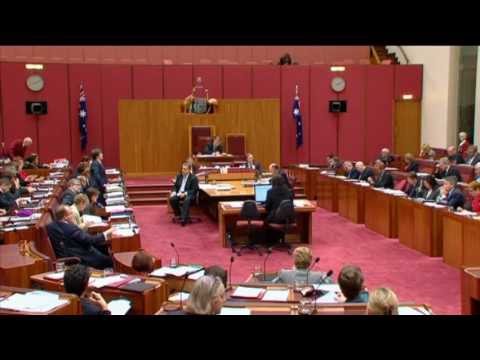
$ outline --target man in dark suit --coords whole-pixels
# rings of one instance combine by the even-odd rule
[[[68,205],[70,206],[73,205],[75,196],[81,191],[82,187],[82,185],[79,179],[70,179],[68,183],[68,188],[64,190],[64,191],[61,196],[61,204]]]
[[[374,173],[372,169],[370,167],[366,167],[364,163],[361,161],[357,161],[355,165],[356,170],[359,172],[359,176],[358,179],[362,181],[367,181],[371,176],[372,178],[374,177]]]
[[[467,157],[465,161],[466,164],[473,166],[480,162],[480,154],[478,153],[478,149],[476,145],[470,145],[467,150]]]
[[[407,172],[415,172],[415,173],[419,171],[419,165],[417,161],[415,159],[412,153],[406,153],[404,157],[405,166],[404,171]]]
[[[451,166],[451,162],[448,157],[444,157],[440,159],[435,172],[435,176],[437,179],[441,179],[452,176],[456,177],[457,181],[461,183],[462,179],[461,175],[458,170]]]
[[[342,163],[338,156],[337,156],[333,154],[329,154],[326,159],[327,161],[327,165],[329,169],[334,170],[336,171],[342,167]]]
[[[343,164],[344,169],[345,171],[345,175],[347,179],[358,179],[360,175],[359,171],[354,167],[351,161],[345,161]]]
[[[292,195],[293,193],[293,187],[288,177],[287,173],[283,170],[282,170],[278,164],[273,163],[269,165],[269,171],[272,175],[272,178],[277,175],[281,176],[284,180],[285,185],[292,191]]]
[[[53,247],[58,257],[77,257],[81,259],[82,264],[98,269],[113,268],[113,263],[111,257],[103,252],[106,244],[113,231],[113,228],[99,234],[92,235],[80,229],[74,222],[73,213],[69,206],[61,205],[57,209],[55,214],[57,220],[47,225],[47,232]]]
[[[66,292],[77,295],[79,297],[83,315],[111,315],[111,313],[108,309],[108,305],[101,295],[93,291],[88,294],[88,285],[91,273],[89,268],[83,265],[78,264],[69,267],[65,270],[64,277],[64,287]]]
[[[192,174],[188,163],[184,163],[182,166],[182,173],[177,175],[174,186],[170,195],[169,202],[175,214],[175,216],[180,217],[182,226],[185,226],[189,215],[189,210],[191,202],[195,200],[198,190],[198,180],[196,176]]]
[[[101,149],[96,148],[92,150],[91,154],[92,160],[90,167],[90,186],[96,188],[100,191],[100,195],[98,201],[103,205],[105,205],[104,192],[105,194],[105,186],[108,182],[108,179],[106,175],[105,169],[102,162],[103,160],[103,153]]]
[[[456,210],[459,207],[464,207],[465,201],[465,197],[462,191],[456,187],[457,181],[455,177],[446,177],[445,181],[441,190],[442,195],[439,201],[439,203],[449,206]]]
[[[289,188],[286,186],[285,181],[283,177],[279,175],[273,176],[271,181],[272,187],[267,193],[265,207],[267,214],[266,222],[275,222],[276,211],[280,205],[283,200],[293,200],[293,195]]]
[[[465,161],[462,155],[458,153],[456,147],[454,146],[449,146],[447,149],[447,155],[449,159],[452,164],[463,164],[466,162]]]
[[[422,181],[418,179],[417,174],[413,171],[408,174],[407,178],[407,182],[408,184],[406,190],[405,188],[405,192],[409,198],[419,198],[423,196],[423,194]]]
[[[381,160],[379,159],[375,161],[375,165],[374,166],[378,174],[378,175],[375,180],[371,177],[367,179],[374,187],[381,188],[386,188],[393,189],[394,187],[394,181],[393,177],[389,172],[385,171],[385,163]]]
[[[10,191],[12,184],[10,178],[6,177],[0,177],[0,209],[4,209],[6,213],[11,211],[17,207],[17,201],[18,197]]]
[[[383,148],[381,151],[379,158],[379,159],[383,161],[386,166],[388,166],[394,161],[394,157],[391,154],[389,149],[387,148]]]
[[[256,172],[257,176],[261,175],[262,171],[262,167],[260,163],[257,161],[255,161],[254,156],[250,153],[247,154],[247,159],[246,168],[249,169],[254,169]]]
[[[203,152],[204,154],[208,154],[223,153],[223,147],[220,136],[216,136],[215,138],[210,140],[209,142],[205,147]]]

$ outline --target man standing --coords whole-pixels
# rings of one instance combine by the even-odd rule
[[[100,203],[105,206],[104,192],[105,194],[105,185],[108,181],[103,163],[103,153],[101,149],[97,148],[92,150],[91,155],[92,161],[90,167],[90,186],[95,188],[100,191],[100,195],[98,201]]]
[[[9,149],[9,154],[8,154],[12,160],[16,160],[20,158],[24,160],[26,153],[27,149],[31,146],[33,142],[31,138],[30,137],[26,137],[22,140],[23,139],[18,139],[12,142]]]
[[[180,218],[182,227],[185,225],[189,216],[189,209],[191,202],[195,200],[198,190],[198,180],[195,175],[192,174],[188,163],[184,163],[182,166],[182,173],[177,175],[174,186],[169,199],[170,204],[176,216]]]

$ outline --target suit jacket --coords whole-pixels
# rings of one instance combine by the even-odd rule
[[[462,178],[460,172],[456,169],[451,166],[445,171],[439,171],[435,173],[435,177],[439,179],[443,179],[444,178],[453,176],[456,177],[458,182],[462,182]]]
[[[109,182],[108,181],[103,164],[99,161],[98,160],[94,160],[91,164],[90,169],[90,185],[95,188],[96,188],[102,192],[104,192],[105,188],[104,185]]]
[[[359,180],[364,181],[368,181],[366,180],[370,177],[374,177],[374,173],[372,169],[368,167],[366,167],[366,168],[359,176]]]
[[[61,202],[61,204],[72,206],[74,202],[74,197],[75,197],[77,193],[72,190],[68,188],[62,193]]]
[[[78,227],[78,226],[61,221],[56,221],[47,225],[47,232],[51,241],[57,257],[79,257],[83,264],[97,268],[99,268],[99,262],[103,262],[99,255],[99,250],[94,248],[97,246],[103,246],[107,243],[102,232],[92,236]],[[100,255],[107,256],[102,254]]]
[[[258,175],[262,173],[262,167],[260,163],[261,162],[255,161],[251,164],[250,165],[247,161],[246,167],[249,169],[254,169]]]
[[[455,186],[449,193],[446,199],[447,200],[442,201],[442,202],[455,209],[458,207],[462,207],[463,209],[465,202],[465,198],[462,191],[458,189]]]
[[[272,281],[280,283],[289,284],[293,284],[297,281],[301,282],[306,284],[307,278],[307,270],[301,270],[283,269],[279,271],[277,278]],[[308,275],[308,284],[332,283],[332,279],[330,277],[323,279],[326,274],[322,272],[316,271],[310,271]]]
[[[4,193],[2,191],[0,194],[0,208],[5,210],[8,212],[12,210],[12,209],[16,207],[16,197],[9,191],[8,191]]]
[[[351,170],[347,173],[344,175],[349,179],[358,179],[360,177],[360,173],[355,168],[351,168],[353,169]]]
[[[451,160],[449,161],[455,162],[455,164],[464,164],[465,162],[465,161],[462,155],[458,153],[454,154],[454,155],[447,157]]]
[[[111,312],[108,310],[102,310],[98,305],[87,298],[81,297],[80,300],[83,315],[111,315]]]
[[[440,188],[438,187],[431,190],[430,195],[427,189],[424,189],[422,193],[422,198],[423,198],[427,201],[436,201],[440,194]]]
[[[417,180],[416,184],[412,185],[409,184],[405,192],[406,192],[407,196],[413,198],[418,198],[422,197],[423,193],[423,190],[421,186],[421,181],[419,180]]]
[[[416,161],[412,161],[409,165],[405,167],[405,171],[408,172],[418,172],[419,170],[419,165]]]
[[[379,159],[383,161],[387,166],[391,164],[394,160],[394,157],[391,155],[389,155],[385,157],[384,156],[380,156]]]
[[[293,195],[290,189],[286,186],[279,187],[273,188],[267,191],[266,203],[265,206],[267,214],[267,222],[274,222],[275,218],[275,214],[280,204],[284,200],[293,200]]]
[[[378,177],[374,183],[374,187],[382,188],[386,188],[393,189],[394,187],[394,181],[393,177],[389,172],[385,171],[383,171]]]
[[[349,300],[346,301],[346,303],[368,303],[369,295],[370,294],[366,291],[361,291],[356,298]]]
[[[474,166],[479,162],[480,162],[480,154],[478,153],[471,157],[467,158],[465,161],[466,164]]]
[[[214,146],[213,143],[208,143],[205,147],[203,153],[204,154],[212,154],[216,152],[223,153],[223,145],[219,144],[221,145]]]
[[[189,174],[186,182],[184,191],[187,192],[187,196],[190,198],[195,198],[196,195],[198,190],[198,180],[196,176],[192,174]],[[182,174],[178,174],[175,181],[172,192],[173,191],[177,193],[179,192],[182,184],[182,180],[183,176]]]

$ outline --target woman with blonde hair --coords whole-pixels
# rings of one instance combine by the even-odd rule
[[[435,151],[433,150],[429,144],[423,144],[419,155],[420,158],[434,160],[436,155]]]
[[[83,230],[86,230],[90,224],[91,223],[85,222],[83,221],[83,217],[81,216],[89,204],[89,200],[87,196],[82,193],[80,193],[74,196],[74,202],[70,207],[73,213],[73,215],[74,223]]]
[[[387,288],[378,288],[371,292],[370,294],[367,306],[367,311],[368,315],[398,315],[398,299],[395,293],[391,289]]]
[[[207,315],[214,315],[220,313],[222,307],[225,301],[225,288],[221,278],[214,276],[206,275],[198,279],[195,283],[186,304],[185,312],[186,314]]]

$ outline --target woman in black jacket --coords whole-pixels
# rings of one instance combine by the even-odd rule
[[[275,222],[275,215],[276,211],[280,204],[284,200],[293,200],[293,195],[291,190],[286,186],[284,178],[280,175],[273,176],[271,182],[273,187],[267,192],[266,203],[265,205],[267,214],[266,222]]]

